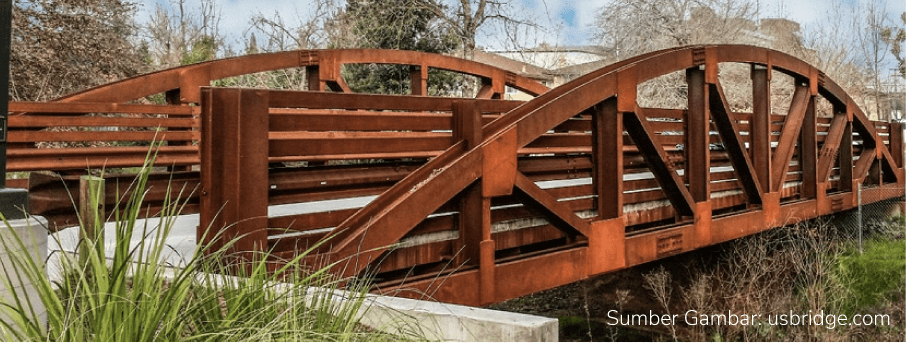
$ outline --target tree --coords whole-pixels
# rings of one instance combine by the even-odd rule
[[[753,33],[757,30],[754,7],[742,0],[613,0],[598,11],[593,36],[605,49],[611,51],[618,61],[638,55],[667,48],[697,44],[712,44],[741,43],[765,45],[767,43],[755,41]],[[688,105],[684,73],[673,73],[642,83],[639,88],[639,105],[666,108],[684,108]],[[738,67],[723,70],[722,77],[729,78],[723,85],[731,106],[736,110],[751,108],[750,93],[746,94],[744,85],[750,81],[749,72]]]
[[[885,103],[881,98],[881,70],[886,64],[886,54],[890,43],[885,37],[885,31],[890,29],[886,26],[889,21],[888,13],[883,9],[887,6],[883,1],[879,3],[872,1],[860,6],[859,11],[863,16],[857,18],[865,21],[857,21],[856,34],[861,54],[862,60],[870,76],[874,95],[874,106],[872,106],[878,119],[881,119],[882,113],[882,103]]]
[[[460,41],[463,58],[470,59],[474,57],[473,51],[477,48],[476,38],[480,29],[487,24],[494,22],[502,24],[503,30],[502,35],[512,37],[511,33],[518,32],[521,27],[537,27],[536,23],[528,19],[519,19],[512,10],[518,8],[517,1],[505,0],[447,0],[450,4],[445,3],[444,0],[430,0],[418,1],[410,0],[416,6],[427,9],[444,22]]]
[[[444,52],[452,50],[457,45],[453,41],[448,27],[439,25],[438,16],[424,6],[424,0],[390,0],[377,2],[370,0],[348,0],[345,12],[346,20],[350,21],[354,40],[351,45],[360,47],[410,50],[430,52]]]
[[[10,63],[10,96],[12,100],[44,101],[93,86],[110,82],[140,73],[145,70],[139,50],[131,42],[135,34],[134,12],[135,4],[127,0],[14,0],[12,20],[12,35]]]
[[[371,48],[409,50],[433,53],[449,53],[457,47],[457,41],[447,27],[441,24],[436,15],[425,7],[414,3],[422,0],[393,0],[377,2],[366,0],[349,0],[340,20],[351,29],[351,34],[338,41],[332,42],[332,46],[347,48]],[[344,78],[352,90],[357,92],[389,94],[409,94],[411,85],[410,78],[410,66],[378,65],[349,65],[344,68]],[[428,88],[435,93],[449,91],[456,82],[454,76],[429,70]]]
[[[309,14],[307,19],[296,13],[295,18],[288,23],[280,13],[275,12],[271,18],[259,12],[250,20],[251,28],[259,30],[265,35],[267,42],[262,46],[256,43],[258,50],[263,51],[284,51],[296,49],[310,49],[325,48],[333,41],[344,35],[345,29],[336,23],[336,18],[342,14],[342,8],[333,0],[317,0],[309,5]],[[296,27],[292,23],[297,23]]]
[[[906,30],[901,26],[899,27],[887,27],[882,33],[882,38],[889,44],[891,53],[897,61],[896,72],[900,78],[906,78],[906,58],[904,55],[902,46],[906,39]],[[897,86],[898,95],[888,98],[888,113],[898,117],[892,118],[900,122],[906,112],[906,101],[904,101],[902,92]],[[906,12],[901,14],[900,19],[903,25],[906,25]]]
[[[222,51],[223,43],[223,38],[219,31],[220,14],[214,0],[201,0],[197,14],[186,8],[186,0],[172,0],[166,5],[156,2],[154,11],[145,26],[146,38],[150,40],[149,44],[149,53],[160,69],[164,68],[195,63],[213,59]]]
[[[613,51],[618,59],[624,59],[649,52],[673,47],[697,44],[755,43],[747,33],[755,30],[754,18],[756,11],[749,1],[738,0],[614,0],[601,8],[596,18],[593,37],[599,41],[601,45]]]
[[[818,68],[845,90],[862,108],[866,108],[868,89],[866,85],[869,81],[866,70],[859,61],[859,48],[853,33],[861,29],[858,18],[859,12],[856,6],[834,1],[829,11],[823,14],[808,31],[804,33],[803,48],[787,52]]]
[[[538,27],[531,20],[519,19],[513,10],[520,8],[518,1],[512,0],[394,0],[392,5],[375,2],[373,6],[393,7],[399,10],[418,15],[423,18],[433,18],[428,22],[438,21],[434,26],[443,30],[444,35],[456,40],[456,45],[460,50],[459,58],[472,59],[477,48],[476,40],[480,29],[493,23],[502,25],[498,28],[498,36],[506,37],[515,45],[520,45],[514,36],[521,28],[530,27]],[[451,81],[440,81],[448,85],[441,90],[435,89],[434,92],[449,93],[455,88],[459,88],[463,96],[473,95],[480,87],[477,80],[462,75],[456,76],[448,74],[443,78]],[[437,85],[429,75],[429,93],[432,93],[432,84]]]
[[[897,71],[900,75],[902,77],[906,78],[906,57],[904,57],[902,46],[905,41],[906,43],[906,30],[901,26],[899,27],[887,27],[882,32],[882,38],[889,44],[891,53],[893,54],[897,61]],[[901,14],[900,19],[903,25],[906,25],[906,12]]]
[[[270,40],[263,50],[258,43],[259,50],[268,51],[302,48],[358,48],[362,47],[416,50],[432,52],[451,52],[450,46],[461,50],[460,57],[471,58],[476,47],[476,38],[480,29],[490,23],[503,24],[503,30],[498,35],[515,41],[514,34],[519,28],[538,27],[529,20],[518,19],[513,10],[517,1],[475,0],[395,0],[382,2],[361,0],[347,2],[347,6],[337,6],[338,0],[318,0],[313,4],[309,19],[299,20],[299,25],[288,24],[279,14],[269,17],[259,14],[252,20],[253,26],[266,34]],[[401,80],[409,78],[408,71],[400,69],[395,77],[364,76],[365,80],[394,80],[396,84],[382,88],[378,85],[359,87],[355,81],[346,80],[356,90],[398,93],[405,93],[410,84]],[[436,76],[447,72],[429,71],[429,94],[449,93],[449,88],[470,82],[468,77],[455,77],[458,81],[434,83],[438,79],[449,79],[453,75]],[[464,87],[462,91],[467,92],[468,87]]]

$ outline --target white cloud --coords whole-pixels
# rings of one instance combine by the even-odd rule
[[[545,30],[522,33],[523,44],[529,45],[543,43],[564,45],[592,44],[591,34],[595,16],[609,0],[516,0],[512,12],[537,22]],[[242,43],[243,34],[250,26],[249,21],[252,15],[259,13],[269,16],[279,13],[286,21],[305,20],[310,16],[309,10],[313,0],[292,1],[274,0],[215,0],[222,16],[220,27],[221,32],[229,38],[229,43],[236,48]],[[880,0],[752,0],[759,6],[761,17],[783,17],[799,22],[806,30],[829,17],[828,13],[839,8],[834,2],[846,4]],[[504,48],[507,37],[500,34],[500,26],[488,25],[478,38],[478,45],[493,48]],[[906,11],[906,2],[899,0],[886,1],[888,12],[892,20],[898,20],[899,14]],[[142,0],[138,20],[144,22],[153,9],[155,3],[167,4],[169,0]],[[191,11],[196,11],[199,7],[199,0],[187,0],[186,6]],[[568,25],[559,14],[572,11],[573,16],[572,25]]]

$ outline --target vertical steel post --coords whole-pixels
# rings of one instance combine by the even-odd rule
[[[603,219],[621,218],[623,214],[623,132],[622,115],[617,110],[617,102],[615,98],[611,98],[595,106],[592,118],[592,124],[594,172],[593,179],[597,201],[598,218]]]
[[[471,185],[461,194],[460,201],[459,230],[462,250],[459,261],[477,265],[481,262],[481,243],[485,238],[483,234],[485,224],[483,218],[485,211],[490,212],[490,201],[484,201],[482,194],[482,188],[479,180]],[[452,124],[454,141],[463,141],[465,150],[471,150],[481,143],[482,137],[482,125],[481,112],[475,101],[464,100],[453,102]],[[490,231],[489,223],[487,230]]]
[[[312,91],[322,91],[325,87],[323,83],[320,79],[320,69],[318,65],[314,65],[312,66],[308,66],[305,68],[306,72],[307,82],[307,90]]]
[[[890,134],[889,138],[890,144],[890,152],[892,157],[894,161],[897,165],[896,167],[903,167],[904,165],[903,158],[904,160],[903,151],[904,136],[903,131],[903,124],[896,122],[891,122],[887,125],[889,125]]]
[[[491,198],[484,195],[482,191],[483,178],[466,188],[461,197],[459,223],[460,239],[463,249],[462,259],[466,259],[470,265],[479,265],[479,278],[480,300],[482,305],[493,303],[496,296],[495,255],[495,243],[492,238],[491,227]],[[482,141],[482,114],[477,102],[473,101],[458,101],[453,103],[453,136],[455,141],[463,141],[465,150],[475,149]]]
[[[411,94],[416,95],[427,96],[428,94],[427,88],[428,70],[429,72],[427,65],[422,65],[420,66],[410,66],[410,76]]]
[[[200,225],[197,234],[199,244],[210,244],[208,253],[218,250],[227,242],[236,239],[228,252],[261,252],[267,250],[267,212],[269,185],[268,172],[269,93],[263,90],[202,88],[202,104],[201,129],[202,137],[200,151],[202,167],[201,179],[202,189],[200,200]],[[218,237],[212,236],[217,232],[222,234]]]
[[[688,109],[685,121],[685,173],[689,186],[689,191],[695,202],[710,201],[710,124],[709,95],[707,91],[705,70],[700,67],[696,67],[686,70],[686,76],[688,87]]]
[[[847,121],[841,141],[837,160],[839,171],[839,182],[838,190],[851,193],[853,185],[853,126],[851,114],[851,110],[844,105],[835,105],[834,110],[835,113],[842,113],[847,116]]]
[[[711,103],[716,96],[720,102],[720,95],[711,92],[711,85],[717,85],[716,75],[719,64],[712,62],[713,55],[705,51],[705,64],[694,67],[686,70],[686,77],[688,92],[688,105],[684,122],[684,151],[686,159],[684,169],[690,195],[694,202],[694,241],[696,246],[702,246],[709,245],[712,241],[712,209],[710,199],[711,190],[710,185],[710,137],[712,112]]]
[[[812,93],[809,97],[803,122],[800,130],[799,149],[800,149],[799,162],[802,174],[802,184],[800,194],[802,198],[808,199],[815,198],[817,194],[817,129],[816,94]]]
[[[751,126],[750,134],[752,147],[750,151],[756,174],[764,192],[770,192],[772,183],[771,176],[771,133],[770,126],[771,122],[770,87],[770,75],[767,67],[758,65],[753,65],[751,73],[753,82],[753,115],[750,122]]]

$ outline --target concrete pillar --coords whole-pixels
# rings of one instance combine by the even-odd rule
[[[32,216],[28,218],[9,220],[9,225],[0,224],[0,233],[7,244],[0,244],[0,265],[7,272],[0,275],[0,303],[15,305],[13,295],[30,303],[42,326],[47,320],[46,311],[42,302],[37,296],[36,290],[32,282],[23,276],[21,282],[15,274],[11,266],[15,258],[28,257],[37,264],[38,270],[45,271],[44,263],[47,253],[47,220],[39,216]],[[0,306],[0,318],[8,321],[11,310],[4,306]],[[0,328],[0,337],[8,335],[3,328]],[[19,237],[23,245],[18,245],[13,237]],[[9,273],[11,284],[6,282],[6,273]],[[29,312],[27,306],[25,311]]]

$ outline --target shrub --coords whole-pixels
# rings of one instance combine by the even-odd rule
[[[906,253],[903,240],[872,240],[865,242],[862,255],[857,248],[850,248],[837,258],[838,262],[834,274],[841,278],[849,291],[843,307],[847,313],[854,314],[860,309],[872,307],[892,293],[898,291],[906,280]]]

